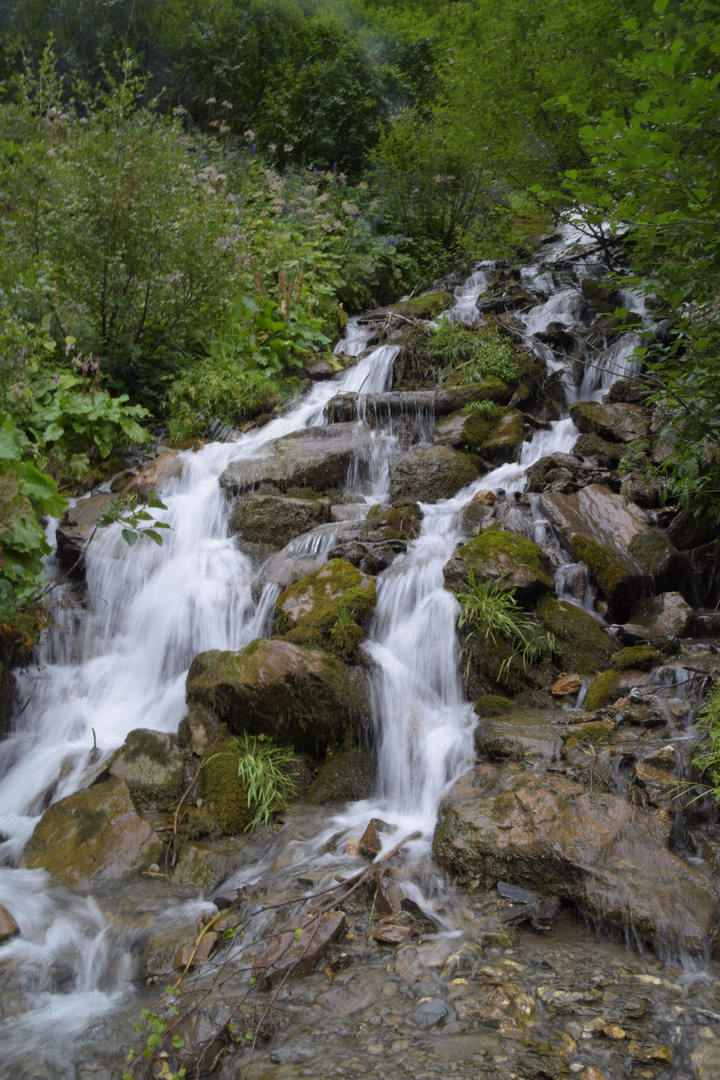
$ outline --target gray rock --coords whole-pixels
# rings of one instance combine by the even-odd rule
[[[170,734],[143,729],[135,729],[127,735],[124,750],[125,767],[124,776],[134,802],[142,808],[168,809],[177,802],[185,786],[183,756]]]
[[[478,470],[474,459],[443,446],[421,445],[403,453],[391,456],[389,460],[390,496],[392,502],[405,498],[427,503],[434,503],[451,497],[478,478]]]
[[[327,523],[330,519],[330,501],[325,498],[312,499],[254,493],[249,493],[237,499],[231,511],[228,524],[230,535],[237,534],[247,541],[264,545],[272,550],[279,550],[296,537],[311,530],[317,525]]]

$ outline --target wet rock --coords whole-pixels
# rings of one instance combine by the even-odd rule
[[[417,503],[407,500],[398,500],[393,506],[386,506],[379,504],[369,509],[364,519],[343,528],[334,547],[329,552],[329,558],[342,558],[370,574],[377,574],[390,565],[397,555],[406,552],[408,541],[419,536],[422,514]]]
[[[235,503],[229,517],[228,528],[231,535],[238,535],[248,542],[261,544],[271,550],[279,550],[296,537],[330,520],[330,500],[323,498],[296,498],[287,496],[250,493],[239,498]]]
[[[649,388],[641,382],[633,379],[618,379],[613,384],[608,391],[603,400],[608,403],[630,403],[638,405],[644,405],[650,392]]]
[[[653,528],[647,515],[643,510],[600,485],[589,485],[573,495],[547,494],[541,496],[543,510],[576,559],[584,561],[589,567],[597,584],[616,615],[629,613],[631,604],[650,579],[662,588],[663,581],[674,579],[681,570],[679,555],[662,532]]]
[[[140,809],[169,809],[177,803],[185,787],[185,769],[183,756],[170,734],[143,729],[135,729],[128,734],[124,748],[124,777],[133,800]]]
[[[621,671],[631,669],[643,670],[648,671],[662,664],[663,659],[654,647],[646,645],[625,647],[610,658],[611,667]]]
[[[345,928],[345,914],[340,911],[330,911],[315,917],[307,916],[297,922],[279,930],[268,947],[254,963],[252,974],[260,987],[276,984],[290,971],[294,976],[312,971],[327,951],[332,943],[339,938]]]
[[[681,511],[673,519],[667,529],[667,534],[672,543],[681,551],[695,548],[711,542],[717,538],[719,528],[714,514],[708,511],[704,511],[697,515],[689,511]]]
[[[335,1015],[346,1016],[368,1008],[377,1001],[378,989],[377,980],[371,975],[355,977],[341,987],[337,986],[326,992],[321,994],[315,999],[317,1004]]]
[[[649,437],[650,432],[650,413],[640,405],[624,403],[612,403],[604,404],[592,401],[581,401],[570,405],[570,414],[573,421],[582,432],[595,434],[606,441],[618,443],[628,443]]]
[[[362,856],[371,860],[375,858],[380,853],[382,846],[382,842],[380,837],[380,833],[390,831],[394,831],[392,826],[378,818],[372,818],[368,824],[360,840],[359,851]]]
[[[6,942],[20,933],[20,929],[12,915],[4,905],[0,904],[0,944]]]
[[[470,457],[444,446],[420,445],[402,453],[391,456],[388,463],[390,482],[390,495],[392,503],[401,498],[413,499],[420,502],[433,503],[451,497],[478,478],[478,469],[475,461]]]
[[[275,606],[276,632],[299,644],[324,645],[338,655],[348,655],[365,636],[360,624],[366,620],[374,608],[377,598],[376,587],[373,579],[345,560],[333,558],[320,569],[305,577],[279,596]]]
[[[48,808],[35,828],[24,857],[25,865],[32,868],[43,867],[65,884],[84,888],[104,882],[119,880],[141,871],[160,859],[164,845],[151,826],[137,814],[126,784],[121,779],[111,779],[60,800]]]
[[[174,868],[173,880],[180,883],[191,884],[206,892],[212,891],[241,867],[248,857],[247,845],[236,840],[230,841],[222,839],[190,842],[184,844]]]
[[[190,707],[188,713],[179,724],[176,740],[180,747],[187,748],[198,758],[204,757],[209,751],[211,747],[221,739],[221,725],[216,714],[209,708],[198,704]]]
[[[635,764],[634,768],[636,777],[644,791],[648,802],[652,805],[671,812],[676,812],[683,807],[682,790],[676,776],[666,770],[645,762]]]
[[[200,965],[209,959],[219,940],[219,935],[211,931],[204,934],[199,943],[194,939],[183,944],[178,950],[175,956],[173,966],[174,970],[184,971],[189,965],[194,967]]]
[[[512,702],[508,699],[499,695],[486,694],[477,698],[473,705],[473,710],[478,717],[485,719],[507,715],[513,708]]]
[[[353,801],[369,798],[375,790],[377,767],[375,759],[365,751],[358,748],[333,754],[321,767],[315,779],[308,789],[307,798],[312,802],[318,804],[329,804]]]
[[[528,600],[544,589],[551,588],[552,582],[546,557],[540,546],[522,535],[494,527],[488,529],[459,548],[455,556],[443,569],[446,587],[456,592],[465,591],[469,586],[469,578],[472,574],[477,582],[489,581],[515,593],[519,600]]]
[[[62,568],[78,580],[84,578],[85,572],[83,555],[97,526],[98,521],[108,508],[113,495],[109,494],[100,494],[81,499],[66,511],[57,528],[56,539],[56,554]]]
[[[338,742],[342,744],[346,737],[356,738],[368,720],[368,703],[363,691],[352,682],[346,667],[336,660],[319,652],[305,649],[286,641],[259,639],[239,652],[223,652],[215,650],[199,654],[192,663],[187,680],[188,705],[201,704],[211,709],[225,722],[232,733],[267,734],[279,743],[317,754]]]
[[[547,762],[559,760],[563,744],[555,717],[540,710],[514,711],[506,717],[482,721],[477,725],[474,735],[475,748],[480,760],[492,761],[509,760],[521,761],[535,759]]]
[[[528,995],[524,993],[513,983],[509,983],[492,990],[487,1006],[480,1012],[479,1021],[481,1026],[493,1028],[503,1031],[507,1031],[523,1027],[534,1018],[536,1009],[535,1002]]]
[[[644,755],[643,762],[654,767],[667,770],[674,773],[678,764],[678,754],[677,749],[674,743],[669,743]]]
[[[678,592],[665,592],[655,597],[644,599],[634,607],[630,617],[629,624],[632,632],[647,640],[660,641],[687,636],[690,632],[694,616],[693,609]]]
[[[580,1080],[607,1080],[606,1076],[597,1069],[591,1066],[586,1067],[580,1075]]]
[[[692,1051],[691,1058],[694,1080],[720,1080],[720,1040],[709,1039]]]
[[[714,951],[720,942],[718,897],[708,883],[668,850],[654,834],[646,812],[609,793],[581,789],[581,794],[560,794],[552,788],[553,779],[527,772],[521,765],[510,764],[488,779],[482,779],[481,769],[460,778],[441,806],[432,849],[438,863],[463,881],[500,879],[575,903],[586,916],[621,932],[630,924],[639,938],[661,948],[701,953],[708,945]]]
[[[625,450],[624,446],[604,440],[598,435],[594,433],[583,433],[577,439],[573,449],[575,455],[584,459],[589,459],[602,469],[611,470],[616,468]]]
[[[551,693],[557,697],[564,697],[578,693],[582,685],[582,680],[579,675],[572,674],[562,676],[555,682],[551,688]]]
[[[111,485],[112,492],[120,491],[124,494],[137,494],[140,498],[145,499],[151,494],[162,492],[170,480],[181,478],[183,471],[183,459],[178,451],[168,450],[160,454],[141,469],[131,471],[135,474],[129,478],[118,489]]]
[[[409,927],[392,922],[381,922],[375,928],[373,935],[373,939],[380,944],[391,946],[398,946],[406,942],[410,937],[412,932]]]
[[[530,433],[526,429],[523,414],[518,410],[509,408],[499,419],[479,450],[487,460],[497,465],[519,460],[522,444],[528,438]]]
[[[513,288],[501,295],[489,293],[479,297],[476,303],[476,308],[481,315],[498,314],[513,311],[526,311],[542,302],[541,296],[521,288]]]
[[[558,663],[562,670],[580,674],[591,674],[607,665],[616,647],[609,636],[588,613],[576,605],[550,597],[544,597],[539,606],[538,615],[541,622],[555,637]]]
[[[332,378],[337,373],[332,365],[326,361],[319,361],[303,368],[303,374],[312,381],[323,381]]]
[[[408,1019],[423,1031],[443,1022],[449,1013],[448,1006],[442,998],[438,997],[422,998],[418,1004],[409,1015]]]
[[[201,925],[197,917],[176,918],[167,924],[155,923],[140,956],[140,969],[145,981],[152,983],[171,975],[176,969],[175,962],[178,951],[190,942],[194,943],[200,931]]]
[[[219,478],[220,486],[234,495],[240,495],[250,491],[262,484],[271,484],[284,493],[294,489],[310,489],[321,492],[329,488],[344,487],[348,469],[359,455],[360,461],[369,459],[376,447],[375,435],[367,424],[348,423],[302,429],[267,444],[264,457],[242,459],[231,463]]]

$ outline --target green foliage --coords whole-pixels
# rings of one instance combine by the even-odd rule
[[[720,803],[720,683],[716,683],[711,687],[708,697],[699,714],[696,724],[699,736],[698,743],[698,750],[692,762],[705,777],[716,800]]]
[[[236,781],[241,789],[250,817],[244,827],[244,831],[252,831],[260,825],[267,825],[271,814],[299,792],[289,770],[295,758],[293,749],[277,747],[267,735],[252,736],[245,733],[241,737],[229,740],[224,749],[206,759],[203,764],[204,773],[220,760],[226,773],[225,765],[231,764]],[[208,794],[217,796],[221,793],[213,791],[216,785],[211,782]],[[208,787],[201,777],[201,786],[205,792]],[[233,831],[226,821],[227,831]]]
[[[109,500],[107,507],[97,522],[97,527],[106,528],[118,522],[121,526],[121,535],[130,548],[144,535],[160,546],[164,543],[158,530],[171,530],[170,524],[154,519],[146,508],[164,510],[168,508],[156,495],[150,495],[146,501],[139,507],[137,494],[123,495],[117,500]]]
[[[468,590],[457,594],[461,609],[458,624],[460,629],[471,628],[465,637],[465,651],[473,638],[478,635],[491,645],[495,645],[501,640],[510,644],[513,650],[500,667],[499,680],[508,683],[512,662],[518,662],[525,673],[546,654],[553,655],[557,649],[554,634],[540,629],[536,620],[519,606],[513,594],[503,587],[503,583],[479,581],[472,572],[468,576]],[[468,657],[468,669],[471,661]]]
[[[440,365],[446,375],[452,375],[453,381],[463,384],[472,384],[492,375],[509,382],[517,381],[518,367],[512,343],[492,326],[476,330],[442,319],[429,338],[426,347],[428,352]],[[488,404],[482,403],[484,411]]]

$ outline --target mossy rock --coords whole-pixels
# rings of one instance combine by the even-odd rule
[[[241,497],[236,501],[230,514],[228,526],[231,535],[238,534],[246,541],[264,545],[271,550],[277,550],[284,547],[294,538],[330,520],[330,501],[314,492],[297,497],[252,492]]]
[[[464,488],[479,478],[478,459],[445,446],[423,444],[391,456],[389,460],[390,498],[393,503],[405,499],[432,504],[451,497]]]
[[[621,444],[608,442],[595,433],[584,433],[579,436],[574,445],[573,452],[578,457],[595,459],[602,468],[609,469],[616,468],[623,454],[624,448]]]
[[[241,755],[235,742],[228,741],[217,747],[203,765],[199,775],[198,792],[205,803],[205,808],[216,822],[221,835],[234,835],[244,832],[253,820],[254,814],[248,805],[248,791],[238,778],[238,768]]]
[[[456,592],[466,591],[471,574],[478,582],[492,581],[508,591],[514,591],[519,599],[527,599],[546,589],[552,588],[552,580],[546,556],[538,544],[522,535],[493,527],[487,529],[459,548],[455,557],[443,570],[447,587]]]
[[[433,319],[438,315],[453,306],[453,294],[444,290],[412,297],[407,300],[395,303],[382,310],[389,314],[392,313],[415,319]]]
[[[624,562],[609,548],[586,536],[577,534],[571,538],[572,551],[577,559],[586,563],[601,591],[613,608],[625,609],[637,592],[637,576],[629,566]]]
[[[375,759],[366,751],[357,748],[337,753],[327,758],[307,792],[307,798],[314,804],[333,804],[370,798],[375,792],[377,767]]]
[[[565,750],[571,751],[582,745],[596,747],[609,742],[609,736],[614,727],[612,723],[600,721],[593,721],[583,725],[581,729],[571,734],[565,743]]]
[[[137,874],[162,858],[164,843],[150,825],[137,814],[125,781],[113,778],[59,800],[48,808],[36,826],[24,856],[25,865],[31,868],[43,868],[66,885],[85,888],[105,882],[119,881]]]
[[[632,557],[655,579],[661,579],[667,576],[676,559],[678,553],[664,533],[657,529],[652,529],[638,535],[630,542],[629,551]]]
[[[493,429],[483,443],[482,452],[485,458],[497,464],[508,463],[519,459],[520,449],[527,436],[523,414],[518,409],[508,409],[498,420]]]
[[[551,597],[547,597],[542,600],[538,609],[538,615],[543,625],[555,636],[557,647],[557,659],[560,670],[580,674],[593,674],[600,669],[606,667],[614,650],[614,646],[609,637],[589,614],[573,604],[566,601],[559,601]]]
[[[464,448],[474,453],[482,453],[485,446],[497,426],[501,415],[492,413],[488,414],[479,410],[473,410],[463,409],[444,418],[436,425],[435,434],[435,442],[452,446],[456,448]]]
[[[366,515],[365,522],[374,529],[383,529],[383,536],[387,539],[405,540],[414,539],[419,535],[422,513],[417,503],[410,500],[399,499],[396,503],[389,507],[382,504],[377,504],[370,509]]]
[[[632,669],[647,671],[662,664],[663,660],[659,652],[652,645],[635,645],[623,649],[615,653],[610,659],[610,663],[615,670],[622,671]]]
[[[279,596],[275,606],[276,627],[278,633],[299,644],[308,645],[325,645],[337,656],[348,656],[364,637],[361,625],[371,613],[377,601],[376,585],[373,578],[365,574],[350,562],[342,559],[333,559],[316,571],[306,576]]]
[[[585,700],[585,707],[589,712],[611,704],[617,699],[620,689],[622,680],[620,672],[616,670],[607,670],[590,683]]]
[[[356,741],[370,721],[366,693],[352,678],[354,670],[318,650],[307,649],[282,639],[258,639],[239,652],[211,650],[195,657],[188,673],[186,692],[189,707],[198,704],[213,710],[220,720],[225,721],[231,734],[268,734],[277,743],[316,755],[348,740]]]
[[[473,705],[474,712],[479,718],[484,719],[492,718],[507,715],[512,709],[512,702],[503,696],[498,695],[486,694],[477,698]]]
[[[128,734],[124,746],[125,779],[134,802],[141,808],[168,809],[178,801],[185,787],[185,773],[183,756],[169,734],[145,729],[135,729]]]

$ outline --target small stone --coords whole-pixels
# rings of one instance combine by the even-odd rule
[[[371,1043],[367,1045],[366,1050],[367,1053],[372,1056],[380,1056],[384,1052],[384,1048],[382,1044],[378,1043]]]
[[[582,682],[580,676],[574,674],[570,674],[561,677],[555,682],[551,688],[551,693],[558,697],[570,695],[579,692]]]
[[[379,833],[393,829],[390,825],[378,818],[372,818],[368,824],[360,840],[359,848],[360,854],[369,859],[374,859],[381,851],[382,843]]]
[[[496,501],[496,496],[493,491],[486,489],[482,489],[473,496],[471,501],[474,503],[492,507]]]
[[[20,930],[18,925],[12,915],[4,906],[0,904],[0,944],[19,934]]]
[[[449,1010],[442,998],[435,997],[433,998],[422,998],[415,1009],[411,1013],[409,1018],[412,1019],[417,1026],[424,1030],[429,1028],[441,1022],[447,1015]]]
[[[591,1066],[589,1066],[581,1073],[580,1080],[606,1080],[606,1077],[598,1070]]]
[[[626,1031],[621,1027],[614,1025],[609,1025],[603,1028],[603,1034],[609,1039],[617,1041],[625,1039],[627,1035]]]
[[[645,1063],[656,1063],[670,1065],[672,1061],[672,1053],[670,1049],[663,1045],[656,1045],[650,1047],[633,1049],[633,1058],[636,1062]]]
[[[411,933],[411,928],[389,922],[378,924],[373,934],[373,939],[380,944],[391,946],[396,946],[401,944],[407,940]]]
[[[195,942],[187,942],[180,947],[175,955],[174,970],[184,970],[192,958],[192,966],[195,966],[208,960],[212,951],[218,940],[218,934],[213,932],[208,932],[201,940],[193,957],[193,951],[195,948]]]

